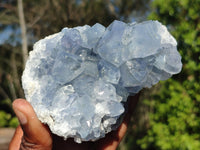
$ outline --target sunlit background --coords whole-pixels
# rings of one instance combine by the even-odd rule
[[[98,22],[107,26],[115,19],[127,22],[150,20],[158,20],[168,27],[169,30],[176,39],[178,43],[178,49],[182,56],[183,68],[181,73],[166,81],[161,82],[152,88],[143,90],[140,99],[140,101],[129,125],[128,132],[118,148],[120,150],[200,150],[200,0],[0,0],[0,149],[7,146],[5,140],[10,132],[9,128],[14,128],[19,124],[12,109],[12,101],[17,98],[24,98],[24,94],[21,85],[21,77],[28,54],[32,49],[34,42],[48,35],[58,32],[65,27],[71,27],[88,24],[92,25]]]

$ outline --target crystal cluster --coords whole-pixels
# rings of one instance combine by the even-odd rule
[[[172,75],[180,72],[182,67],[181,58],[177,50],[177,43],[167,30],[167,28],[157,21],[146,21],[142,23],[135,23],[127,24],[120,21],[114,21],[111,25],[106,28],[98,23],[92,26],[84,25],[86,26],[71,28],[65,28],[60,32],[45,38],[35,43],[33,50],[30,55],[23,73],[22,80],[26,98],[31,104],[36,112],[39,119],[44,123],[48,124],[52,132],[65,138],[72,137],[76,142],[87,141],[94,141],[105,136],[105,134],[119,126],[118,120],[124,112],[123,102],[125,102],[129,94],[135,94],[145,87],[150,87],[155,84],[160,80],[166,80]]]

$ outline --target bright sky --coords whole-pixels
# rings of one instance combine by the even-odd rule
[[[6,42],[14,46],[19,42],[20,42],[20,38],[19,37],[20,33],[20,29],[18,28],[19,29],[14,29],[10,26],[6,26],[4,30],[3,29],[1,33],[0,31],[0,45],[2,45]],[[11,39],[10,38],[11,36],[15,37]]]

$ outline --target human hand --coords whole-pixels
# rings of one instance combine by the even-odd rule
[[[106,137],[99,140],[95,142],[83,142],[80,144],[75,143],[72,139],[67,139],[67,141],[64,141],[62,137],[59,137],[51,133],[47,126],[41,123],[38,119],[31,105],[26,100],[22,99],[18,99],[13,102],[13,108],[20,123],[20,126],[18,126],[12,139],[9,146],[9,150],[44,150],[49,150],[53,149],[58,150],[70,149],[77,150],[115,150],[124,136],[126,132],[127,128],[127,125],[138,101],[138,95],[129,98],[128,103],[129,110],[126,114],[122,123],[118,129],[107,134]]]

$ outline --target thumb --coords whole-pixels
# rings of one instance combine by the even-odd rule
[[[51,134],[48,128],[39,121],[30,103],[23,99],[18,99],[13,102],[13,108],[16,115],[20,123],[21,127],[23,131],[23,136],[21,144],[21,149],[38,149],[48,150],[52,149],[52,141]]]

